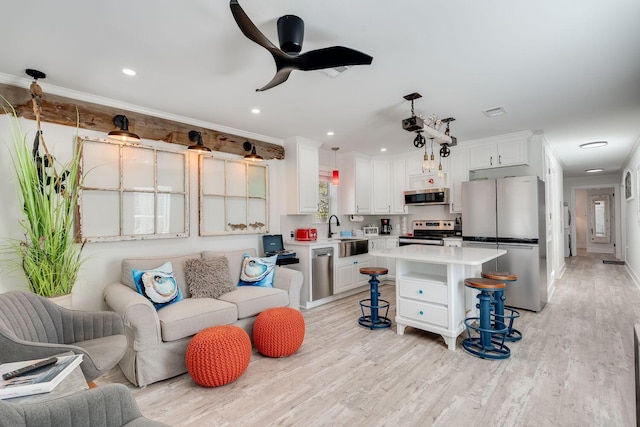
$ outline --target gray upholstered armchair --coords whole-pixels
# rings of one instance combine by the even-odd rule
[[[15,403],[0,401],[0,427],[78,426],[101,426],[105,427],[134,426],[138,427],[167,426],[166,424],[150,420],[142,416],[134,399],[127,387],[121,384],[110,384],[63,397],[31,403]]]
[[[87,381],[92,381],[103,373],[116,365],[122,357],[127,347],[127,342],[121,317],[112,311],[90,312],[66,309],[42,297],[27,291],[13,291],[0,294],[0,362],[4,363],[9,362],[43,358],[70,351],[84,356],[81,368]]]

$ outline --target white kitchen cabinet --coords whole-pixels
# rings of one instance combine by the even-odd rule
[[[371,264],[369,255],[357,255],[343,258],[337,258],[336,263],[334,290],[334,294],[336,294],[350,290],[368,284],[369,276],[360,274],[359,270],[362,268],[370,267]]]
[[[340,158],[340,169],[341,181],[339,189],[340,202],[339,207],[340,214],[350,215],[355,214],[359,215],[366,214],[370,214],[372,210],[372,188],[371,161],[369,158],[351,153],[347,153]]]
[[[498,141],[468,145],[469,170],[486,169],[527,164],[527,138],[519,136],[511,136]]]
[[[320,143],[299,137],[293,137],[285,141],[286,157],[286,184],[288,188],[286,192],[287,208],[287,214],[314,214],[318,211],[319,161],[319,150]]]
[[[391,199],[392,213],[399,214],[408,214],[408,207],[405,205],[403,192],[407,189],[407,176],[405,159],[396,159],[393,161],[392,176],[392,184]]]
[[[386,248],[386,238],[369,238],[369,252],[376,250],[381,250]],[[388,268],[389,260],[385,257],[376,257],[370,256],[370,262],[372,267],[384,268]],[[381,275],[379,280],[383,280],[387,275]]]
[[[387,264],[388,272],[387,279],[394,279],[395,281],[396,275],[396,264],[395,259],[385,258],[387,260]],[[388,249],[399,247],[399,241],[398,237],[394,237],[390,238],[385,238],[385,248]]]
[[[373,201],[372,212],[374,214],[387,214],[392,213],[392,205],[391,190],[392,186],[391,171],[391,165],[389,160],[382,160],[376,159],[372,161],[372,197]]]
[[[467,148],[455,147],[451,152],[449,158],[450,200],[450,212],[455,213],[462,213],[462,193],[461,195],[462,182],[469,181],[468,152]]]

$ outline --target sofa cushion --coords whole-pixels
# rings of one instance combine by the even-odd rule
[[[188,298],[166,307],[158,312],[161,328],[161,332],[162,340],[166,342],[176,340],[193,335],[198,332],[209,327],[234,323],[238,319],[236,306],[228,302],[209,298]]]
[[[183,299],[182,294],[173,275],[173,270],[170,262],[167,262],[151,270],[142,270],[132,269],[132,276],[138,293],[149,299],[157,310]]]
[[[250,286],[273,287],[273,278],[276,265],[277,255],[269,257],[252,257],[245,253],[241,269],[240,280],[237,286]]]
[[[223,294],[234,290],[235,286],[230,277],[227,257],[216,257],[214,258],[207,258],[188,260],[185,263],[185,276],[192,298],[217,298]]]
[[[243,286],[236,289],[219,297],[220,300],[226,301],[232,303],[237,307],[238,313],[238,319],[242,319],[254,316],[267,309],[272,308],[288,306],[289,302],[288,292],[281,289],[249,286]]]
[[[136,287],[133,281],[132,272],[133,269],[142,270],[147,270],[152,269],[166,262],[171,262],[173,269],[174,277],[185,299],[191,296],[187,286],[184,271],[184,264],[187,260],[192,259],[201,258],[200,253],[186,255],[173,257],[143,258],[131,258],[123,260],[121,266],[122,271],[121,278],[121,282],[136,291]]]
[[[233,251],[222,252],[206,251],[202,252],[202,258],[208,258],[224,256],[228,259],[231,279],[234,285],[239,283],[241,268],[245,254],[252,256],[256,256],[256,250],[253,248],[248,248],[248,249]]]

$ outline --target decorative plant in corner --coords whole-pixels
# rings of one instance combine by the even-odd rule
[[[37,125],[37,132],[31,150],[20,126],[16,112],[8,102],[10,112],[5,107],[5,112],[12,114],[11,125],[15,154],[12,160],[18,183],[19,198],[22,203],[24,216],[20,223],[24,231],[24,239],[10,240],[8,245],[18,257],[6,260],[15,267],[24,271],[31,290],[35,293],[46,297],[59,296],[69,294],[77,279],[78,273],[83,261],[81,255],[84,243],[78,243],[74,220],[81,184],[81,145],[78,144],[70,161],[64,164],[58,163],[49,152],[44,140],[40,126],[41,99],[42,91],[37,82],[37,77],[33,75],[35,79],[31,86],[32,103]],[[40,145],[45,153],[40,155]]]

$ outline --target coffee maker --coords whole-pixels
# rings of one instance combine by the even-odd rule
[[[382,218],[381,221],[381,234],[383,235],[387,235],[391,234],[392,227],[390,223],[390,219],[388,218]]]

